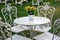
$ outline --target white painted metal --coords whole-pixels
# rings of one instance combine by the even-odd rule
[[[60,26],[60,19],[58,19],[54,21],[52,29],[53,33],[47,32],[41,34],[34,37],[36,40],[60,40],[60,28],[59,30]]]
[[[12,36],[12,40],[32,40],[29,38],[27,38],[16,34]],[[5,39],[7,40],[11,40],[11,37],[7,38],[9,39]]]
[[[43,31],[44,32],[44,31],[46,32],[50,30],[52,25],[52,19],[55,11],[55,8],[51,6],[48,5],[48,3],[45,2],[45,5],[37,7],[38,16],[43,16],[49,18],[51,21],[50,23],[44,24],[43,25],[37,25],[39,26],[42,27],[41,33]],[[36,30],[39,30],[39,28],[36,29]],[[45,30],[46,29],[46,31]],[[46,27],[46,28],[45,27]],[[41,29],[41,28],[40,28]],[[48,29],[49,29],[49,30]]]
[[[30,30],[30,37],[32,40],[34,35],[33,34],[33,30],[35,30],[33,27],[37,25],[46,24],[44,23],[49,23],[51,21],[47,18],[43,17],[35,17],[34,15],[34,20],[30,21],[29,18],[30,17],[24,17],[18,18],[14,20],[14,23],[17,24],[25,26],[28,26],[29,29],[27,30]]]
[[[12,35],[11,25],[6,23],[3,23],[1,20],[0,23],[1,25],[2,23],[2,26],[0,25],[0,33],[2,33],[2,35],[0,35],[0,40],[32,40],[29,38],[25,37],[15,34],[16,35]],[[6,29],[9,28],[11,30]]]
[[[34,37],[34,39],[39,40],[52,40],[53,34],[49,32],[45,32],[47,33],[43,33]],[[59,36],[53,35],[55,36],[54,40],[59,40],[60,38]]]
[[[36,0],[36,3],[35,1],[34,3],[35,0],[32,0],[32,5],[38,5],[39,6],[41,1],[42,2],[44,1],[42,0]]]
[[[11,6],[11,4],[7,4],[7,7],[3,8],[2,7],[1,13],[2,11],[2,15],[4,19],[4,22],[11,25],[11,30],[16,33],[17,33],[28,29],[27,28],[26,26],[21,27],[23,26],[14,24],[13,20],[14,22],[14,19],[18,18],[17,17],[17,8],[15,6]],[[19,26],[19,27],[18,28],[18,26]],[[9,30],[9,29],[8,28],[8,30]]]
[[[27,0],[20,0],[19,2],[16,0],[15,0],[15,4],[20,4],[21,6],[24,1],[27,2],[29,1]]]
[[[12,1],[13,3],[13,0],[3,0],[5,1],[0,0],[0,3],[5,3],[5,7],[7,5],[7,1]]]
[[[34,20],[33,21],[29,21],[29,17],[23,17],[15,19],[14,22],[15,24],[26,25],[37,25],[49,23],[51,21],[47,18],[43,17],[35,17],[34,15]]]

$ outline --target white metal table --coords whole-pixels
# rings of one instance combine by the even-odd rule
[[[47,18],[45,17],[39,17],[35,16],[33,21],[31,21],[30,22],[29,17],[21,17],[14,20],[14,23],[20,25],[26,26],[30,26],[31,28],[31,33],[30,37],[32,38],[32,35],[33,31],[32,33],[33,27],[34,26],[35,26],[48,23],[51,21]]]

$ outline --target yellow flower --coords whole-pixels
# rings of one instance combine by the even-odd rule
[[[32,5],[32,10],[36,10],[37,9],[33,6]]]
[[[26,12],[33,12],[37,9],[33,6],[26,6],[25,8]]]
[[[30,7],[30,10],[32,10],[32,7]]]
[[[26,9],[24,10],[28,11],[30,8],[30,6],[28,6],[24,8]]]

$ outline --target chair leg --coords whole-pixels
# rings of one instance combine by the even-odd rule
[[[26,36],[22,31],[22,33],[26,38]]]

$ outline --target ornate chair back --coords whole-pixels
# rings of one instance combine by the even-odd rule
[[[2,7],[1,13],[2,11],[2,15],[4,19],[4,22],[8,23],[12,25],[13,25],[13,20],[17,18],[17,8],[15,6],[11,6],[11,4],[7,4],[7,7],[3,8]]]
[[[55,21],[53,25],[53,36],[52,40],[54,40],[55,37],[57,39],[55,40],[60,40],[59,36],[60,38],[60,19],[58,19],[56,20]],[[57,35],[59,37],[54,36]]]
[[[0,34],[1,32],[0,37],[1,40],[5,40],[10,37],[11,37],[11,40],[12,40],[12,36],[11,25],[10,25],[6,23],[2,23],[4,22],[0,21]],[[7,29],[8,27],[10,30],[9,32]]]
[[[39,7],[40,2],[44,1],[42,0],[32,0],[32,5],[38,5]]]
[[[52,20],[55,10],[55,8],[51,6],[48,5],[48,3],[44,3],[44,6],[41,6],[37,7],[37,12],[39,17],[40,16],[44,17],[49,18],[51,22],[46,24],[42,24],[43,28],[45,28],[46,26],[46,28],[50,27],[51,29],[52,24]],[[50,30],[49,28],[48,32]]]
[[[6,7],[8,1],[12,1],[13,3],[13,0],[3,0],[5,4]]]
[[[37,10],[38,16],[43,16],[49,18],[51,21],[55,11],[55,8],[53,7],[48,5],[48,3],[44,3],[46,4],[43,6],[41,6],[37,7]]]

